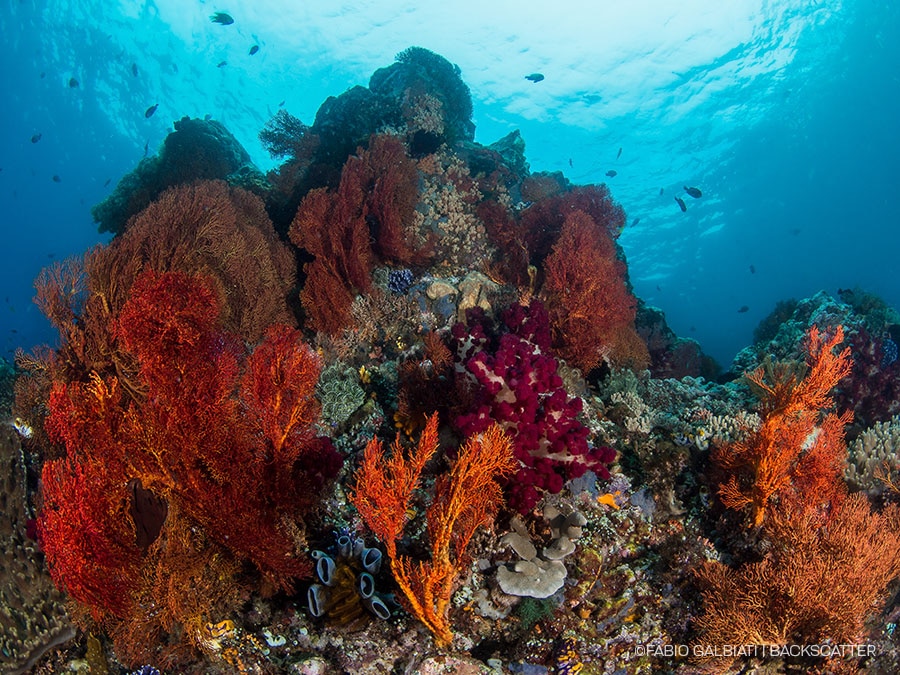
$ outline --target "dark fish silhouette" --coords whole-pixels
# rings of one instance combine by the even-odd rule
[[[659,191],[659,194],[660,196],[663,195],[664,191],[664,188],[661,187]]]
[[[211,22],[219,24],[225,26],[233,24],[234,20],[232,16],[225,12],[217,12],[210,16]]]
[[[217,65],[218,68],[221,68],[227,65],[227,61],[224,60],[220,62]]]
[[[745,305],[743,305],[736,311],[739,313],[745,313],[749,311],[749,307]]]
[[[76,78],[72,77],[68,82],[68,86],[71,88],[78,88],[79,86],[79,82]]]
[[[529,80],[534,83],[540,82],[545,79],[544,75],[540,73],[533,73],[526,76],[525,75],[525,79]]]
[[[619,159],[622,153],[623,148],[621,147],[620,147],[617,154],[616,159]]]
[[[685,202],[680,198],[676,196],[674,199],[680,208],[682,212],[686,212],[687,208]]]
[[[146,109],[145,114],[145,118],[149,118],[153,116],[157,109],[159,104],[155,104],[151,106]]]
[[[111,178],[109,178],[104,182],[103,187],[105,187],[109,185],[111,181]]]
[[[31,138],[31,143],[34,144],[40,141],[42,137],[42,133],[35,133]]]
[[[749,267],[749,270],[751,274],[755,274],[756,270],[755,271],[755,267],[752,263]]]
[[[44,79],[46,74],[44,73],[46,72],[41,72],[40,75],[40,79]]]
[[[605,175],[609,177],[614,177],[617,175],[617,171],[613,170],[608,170]]]
[[[138,68],[136,64],[137,63],[132,63],[131,66],[131,71],[133,75],[133,76],[137,77],[138,73]]]
[[[570,157],[568,161],[570,167],[573,167],[573,161]]]
[[[285,103],[285,100],[282,100],[278,105],[279,108],[283,107]]]
[[[143,155],[144,158],[146,158],[148,154],[149,145],[149,141],[148,140],[145,144]]]
[[[61,181],[61,179],[59,175],[53,175],[52,178],[53,182],[58,183],[62,182]]]
[[[701,198],[702,194],[701,190],[695,187],[684,186],[685,192],[694,198]]]
[[[250,48],[249,52],[249,56],[250,54],[251,56],[255,54],[259,51],[260,47],[258,45],[254,45]]]
[[[632,227],[634,227],[638,225],[641,219],[639,218],[641,217],[635,217],[632,223]]]

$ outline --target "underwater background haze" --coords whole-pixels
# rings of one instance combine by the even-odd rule
[[[532,171],[561,171],[575,184],[606,183],[629,217],[621,238],[636,296],[662,309],[676,334],[694,338],[725,367],[779,300],[858,286],[900,306],[896,258],[900,246],[898,192],[900,145],[900,7],[897,3],[788,0],[633,0],[629,2],[314,2],[76,2],[7,0],[0,9],[4,95],[0,157],[2,350],[9,359],[15,348],[57,342],[55,333],[31,301],[34,279],[42,267],[105,241],[89,213],[146,154],[154,155],[176,119],[210,115],[231,130],[263,171],[276,165],[259,142],[258,132],[281,107],[310,125],[321,102],[360,83],[410,45],[424,46],[458,65],[472,93],[477,142],[488,144],[519,128]],[[235,23],[223,26],[209,20],[218,11],[230,13]],[[691,198],[684,186],[701,188],[703,197]]]

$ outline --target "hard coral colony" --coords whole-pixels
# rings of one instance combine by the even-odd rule
[[[37,281],[37,303],[60,333],[59,347],[19,355],[14,410],[23,449],[2,446],[4,465],[23,479],[8,490],[10,545],[36,590],[32,599],[4,592],[2,665],[9,670],[30,668],[44,651],[75,634],[45,574],[69,597],[71,621],[86,635],[61,652],[115,672],[470,672],[639,672],[748,667],[757,656],[714,650],[716,646],[878,641],[883,669],[890,670],[894,633],[871,622],[900,566],[897,463],[874,464],[897,446],[895,410],[861,385],[871,364],[892,387],[900,380],[890,317],[879,324],[859,307],[825,298],[796,307],[775,338],[743,357],[751,374],[724,386],[703,380],[708,363],[695,343],[674,337],[660,314],[633,297],[617,238],[626,217],[604,185],[574,187],[560,174],[530,174],[518,132],[488,147],[474,142],[471,98],[456,66],[416,46],[361,85],[325,102],[311,127],[280,110],[260,138],[284,164],[263,176],[224,126],[211,120],[179,120],[157,157],[144,160],[93,213],[112,243],[44,271]],[[835,411],[835,400],[848,402],[875,426],[855,444],[852,469],[843,438],[852,416]],[[36,501],[36,533],[46,561],[45,572],[25,532]],[[40,600],[48,621],[34,623],[18,605]],[[859,661],[851,656],[800,665],[852,669]],[[761,360],[774,344],[783,360]]]

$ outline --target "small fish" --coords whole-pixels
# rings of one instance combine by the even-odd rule
[[[42,133],[35,133],[31,138],[31,143],[34,144],[40,141],[42,137]]]
[[[227,61],[223,60],[217,64],[217,68],[221,68],[227,65]]]
[[[225,12],[217,12],[210,16],[210,21],[224,26],[230,25],[234,23],[234,20],[232,16]]]
[[[47,257],[51,259],[55,258],[55,253],[51,252],[47,254]]]
[[[53,182],[58,183],[62,182],[61,181],[61,179],[59,175],[55,175],[55,173],[52,177]]]
[[[754,265],[752,263],[749,267],[749,270],[751,274],[755,274],[756,270]]]
[[[131,71],[134,77],[138,77],[138,68],[136,64],[137,63],[132,63],[131,66]]]
[[[620,147],[617,154],[616,159],[619,159],[621,156],[623,149],[624,148]]]
[[[545,79],[544,75],[540,73],[533,73],[526,76],[524,78],[534,83],[540,82]]]
[[[695,199],[702,197],[702,193],[700,189],[693,187],[684,186],[685,192]]]
[[[632,223],[632,227],[634,227],[638,225],[641,219],[640,217],[635,217]]]
[[[40,75],[40,79],[44,79],[46,75],[46,73],[45,72],[41,72]]]
[[[664,193],[664,188],[661,187],[659,191],[659,195],[662,196]]]
[[[145,158],[148,156],[149,146],[149,142],[148,140],[145,144],[143,154],[143,158]]]
[[[680,198],[676,196],[674,199],[678,205],[682,212],[686,212],[687,208],[685,202]]]
[[[749,311],[749,307],[745,305],[742,305],[737,311],[737,313],[745,313]]]
[[[252,45],[249,51],[249,55],[255,55],[259,50],[261,48],[257,45]]]
[[[145,112],[145,118],[149,118],[152,117],[158,108],[159,104],[157,103],[147,108]]]
[[[613,170],[608,170],[605,175],[609,177],[614,177],[617,175],[617,171]]]
[[[573,167],[573,162],[572,158],[569,158],[568,162],[570,167]]]
[[[103,187],[107,187],[110,183],[111,182],[111,178],[109,178],[104,182]]]
[[[206,113],[204,116],[204,120],[206,121],[210,121],[212,119],[212,115],[210,113]]]
[[[76,78],[72,77],[69,81],[68,84],[69,88],[78,88],[79,86],[79,82]]]
[[[660,285],[656,285],[656,290],[661,293],[662,289]]]
[[[286,101],[284,100],[282,100],[278,105],[279,109],[280,108],[284,106]]]

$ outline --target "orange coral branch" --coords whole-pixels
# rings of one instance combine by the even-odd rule
[[[763,422],[759,430],[745,441],[727,444],[716,451],[715,461],[732,474],[718,492],[725,506],[735,509],[750,508],[752,523],[757,527],[763,522],[772,496],[792,486],[795,501],[804,502],[811,508],[836,497],[840,490],[840,458],[844,452],[843,428],[853,418],[849,412],[839,416],[830,413],[822,417],[821,411],[833,404],[831,389],[850,372],[851,364],[848,348],[835,355],[834,349],[843,339],[843,329],[838,327],[834,335],[826,340],[814,325],[808,333],[809,371],[805,379],[798,383],[792,378],[769,383],[762,368],[748,374],[748,379],[763,391],[762,409]]]
[[[478,526],[488,525],[503,496],[495,478],[513,470],[515,464],[509,439],[498,425],[494,425],[481,435],[469,438],[462,447],[448,474],[441,476],[436,483],[432,502],[426,513],[432,558],[427,561],[415,561],[397,552],[396,541],[402,534],[411,497],[425,464],[437,449],[437,415],[432,415],[428,420],[417,449],[407,461],[397,439],[390,459],[385,459],[381,443],[375,438],[367,445],[357,479],[357,486],[351,499],[368,525],[384,543],[387,549],[395,579],[405,598],[409,609],[431,630],[439,644],[446,645],[453,639],[447,616],[455,577],[468,560],[465,549]]]

